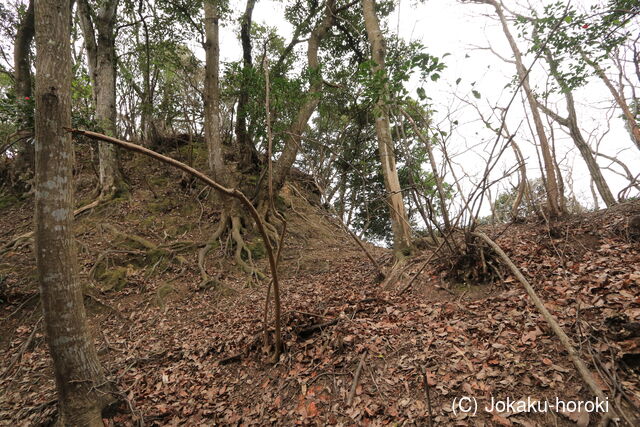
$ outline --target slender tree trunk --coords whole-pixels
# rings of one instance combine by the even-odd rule
[[[379,152],[389,208],[394,239],[394,249],[396,253],[409,249],[411,245],[411,230],[405,210],[403,199],[396,166],[393,141],[391,135],[388,112],[384,100],[384,96],[380,96],[376,106],[376,119],[375,123]],[[372,58],[375,64],[374,71],[386,74],[385,61],[385,47],[383,37],[375,10],[375,0],[361,0],[364,15],[365,25],[371,49]]]
[[[220,128],[220,115],[219,106],[220,102],[219,81],[219,14],[218,9],[219,5],[217,0],[210,0],[204,2],[205,24],[205,33],[206,37],[205,46],[206,57],[204,102],[205,112],[204,129],[208,150],[208,166],[213,178],[224,185],[228,186],[223,156],[222,142]]]
[[[514,221],[518,217],[518,213],[524,197],[528,190],[528,180],[526,172],[526,163],[521,151],[519,147],[515,141],[511,137],[510,144],[514,153],[519,164],[518,168],[519,174],[519,183],[517,193],[515,198],[512,204],[511,211],[511,216]]]
[[[611,93],[614,99],[622,111],[632,140],[638,149],[640,150],[640,127],[625,98],[623,93],[622,93],[617,90],[600,65],[586,56],[582,51],[581,53],[583,59],[595,70],[597,75],[605,84]]]
[[[139,114],[133,113],[135,117],[140,117],[140,122],[138,128],[139,132],[131,133],[127,128],[127,134],[133,134],[140,139],[143,144],[149,144],[157,140],[157,134],[153,117],[153,98],[154,84],[152,76],[150,33],[146,13],[148,12],[153,14],[153,19],[157,19],[153,9],[148,10],[146,0],[135,0],[138,2],[137,7],[134,11],[131,3],[131,10],[129,16],[131,20],[135,21],[132,42],[137,46],[141,46],[144,52],[139,55],[138,62],[142,84],[138,85],[134,80],[130,70],[121,62],[117,64],[120,74],[132,88],[140,99],[140,105],[131,105],[130,108],[139,109]]]
[[[594,210],[596,211],[600,210],[599,201],[597,193],[595,187],[594,181],[592,178],[590,181],[590,189],[594,203]]]
[[[592,153],[588,143],[584,138],[578,123],[574,100],[572,92],[568,88],[558,70],[558,66],[557,62],[551,55],[549,51],[545,51],[545,56],[546,60],[550,67],[551,74],[555,79],[563,90],[567,106],[568,116],[564,118],[555,113],[541,104],[540,107],[554,120],[561,125],[568,128],[571,137],[587,166],[592,179],[596,186],[600,195],[608,208],[617,203],[606,181],[603,176],[595,158]]]
[[[310,86],[306,95],[306,100],[300,108],[293,123],[292,123],[286,136],[285,143],[282,153],[274,165],[273,174],[273,187],[276,194],[282,188],[295,160],[301,144],[303,134],[308,124],[308,121],[319,103],[323,83],[318,56],[318,51],[322,40],[327,34],[335,21],[335,0],[327,0],[323,19],[312,31],[308,41],[307,54],[307,64],[310,76]]]
[[[147,144],[156,139],[157,137],[153,120],[153,106],[152,102],[153,98],[151,79],[151,58],[149,34],[148,26],[143,12],[144,2],[140,1],[137,13],[138,17],[141,22],[144,35],[144,57],[140,59],[142,73],[143,83],[141,101],[141,120],[142,138]]]
[[[115,38],[115,26],[117,15],[118,0],[106,0],[94,14],[86,0],[78,0],[79,12],[88,58],[89,70],[93,86],[94,100],[96,111],[96,119],[99,126],[105,134],[116,137],[116,61]],[[109,198],[124,190],[124,183],[118,168],[116,150],[112,145],[100,141],[98,145],[99,153],[99,188],[101,197]]]
[[[31,97],[32,93],[31,71],[30,62],[30,48],[34,35],[34,0],[30,0],[27,10],[17,30],[14,47],[14,68],[15,90],[16,98],[23,103],[26,97]]]
[[[253,67],[252,62],[251,30],[253,9],[257,0],[247,0],[245,11],[241,19],[241,42],[243,50],[243,66],[240,92],[238,100],[236,124],[235,130],[236,136],[236,140],[240,156],[239,161],[239,169],[242,171],[255,169],[259,162],[257,151],[247,128],[247,106],[249,98],[248,79],[248,75],[251,71]]]
[[[561,197],[563,197],[558,188],[558,180],[555,168],[553,156],[534,94],[530,86],[527,71],[523,63],[522,55],[512,35],[508,26],[507,20],[499,3],[495,0],[481,0],[480,2],[491,5],[494,7],[499,18],[505,35],[513,52],[518,76],[521,81],[530,108],[542,154],[546,178],[544,182],[547,195],[547,202],[550,216],[555,217],[561,215]]]
[[[427,156],[429,160],[438,195],[438,202],[440,206],[444,224],[446,229],[450,228],[451,224],[446,205],[446,193],[443,180],[438,170],[435,157],[431,143],[427,137],[425,137],[418,127],[414,119],[406,111],[402,110],[403,115],[410,123],[413,127],[414,131],[425,147],[427,151]],[[427,120],[423,117],[421,117],[421,121],[426,124]]]
[[[32,80],[30,60],[30,50],[35,31],[34,24],[34,0],[30,0],[25,14],[21,21],[17,30],[14,46],[14,83],[16,103],[19,107],[17,111],[16,125],[18,130],[28,133],[33,132],[33,116],[31,112]],[[20,175],[23,168],[27,168],[32,171],[34,166],[34,145],[28,140],[20,147],[18,156],[20,160],[16,164],[17,168],[16,175]]]
[[[35,251],[45,327],[57,385],[60,426],[102,426],[101,410],[106,402],[102,393],[104,377],[88,327],[84,308],[82,287],[78,279],[75,244],[72,227],[73,213],[73,188],[72,169],[73,149],[70,135],[62,127],[71,127],[71,69],[69,0],[38,0],[35,5],[36,43],[38,54],[36,60],[36,180],[35,203]]]

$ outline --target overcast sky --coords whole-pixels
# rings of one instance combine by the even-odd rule
[[[506,106],[514,93],[506,86],[515,75],[515,65],[504,62],[484,48],[490,46],[506,58],[513,58],[510,49],[490,5],[464,4],[454,0],[429,0],[418,6],[411,5],[416,1],[402,0],[396,12],[387,21],[390,29],[405,39],[422,41],[430,54],[440,56],[449,53],[445,60],[447,68],[438,82],[427,84],[428,94],[433,100],[434,107],[438,112],[436,121],[444,121],[443,125],[447,128],[445,117],[450,113],[461,124],[450,140],[448,150],[453,153],[460,153],[456,160],[467,174],[478,174],[483,170],[482,149],[494,143],[496,137],[480,123],[476,111],[456,98],[461,97],[478,104],[486,115],[490,112],[490,105]],[[612,103],[611,95],[599,79],[593,79],[588,85],[575,93],[580,122],[587,135],[591,135],[594,142],[607,128],[607,109]],[[563,170],[571,169],[575,192],[584,205],[592,206],[592,200],[587,169],[570,139],[556,126],[555,132],[558,156]],[[634,174],[639,172],[640,153],[632,144],[620,118],[611,120],[611,129],[600,145],[602,152],[613,155],[623,150],[623,158]],[[511,131],[522,125],[518,141],[528,160],[529,178],[539,176],[538,162],[526,123],[522,124],[525,117],[519,95],[510,110],[507,122]],[[255,22],[278,27],[281,35],[288,39],[292,30],[283,19],[285,5],[280,1],[258,0],[254,12]],[[237,28],[230,26],[221,30],[221,60],[237,60],[242,55],[237,40]],[[605,169],[604,173],[615,194],[626,185],[626,181]],[[546,77],[539,66],[532,73],[533,83],[544,87]],[[498,174],[515,163],[513,157],[508,151],[504,159],[503,167],[498,169]],[[233,10],[244,10],[244,1],[231,0]],[[477,101],[471,93],[472,82],[483,97]],[[583,0],[572,4],[586,7],[592,0]],[[565,116],[565,108],[559,103],[557,111]],[[531,64],[533,57],[526,56],[525,65]],[[463,186],[467,190],[472,186],[467,180]],[[503,182],[502,187],[510,187],[509,182]],[[515,184],[518,178],[514,175],[511,182]],[[459,85],[455,85],[458,78],[462,79]],[[603,167],[608,162],[599,161]],[[458,177],[463,171],[457,170]],[[536,4],[549,3],[545,1]]]

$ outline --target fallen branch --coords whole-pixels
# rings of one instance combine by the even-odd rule
[[[121,320],[126,321],[128,320],[120,311],[108,304],[103,301],[94,295],[93,295],[89,293],[84,293],[84,297],[85,297],[93,301],[99,305],[111,311]]]
[[[4,372],[3,371],[2,377],[6,377],[10,372],[16,364],[20,362],[24,354],[31,344],[35,336],[41,322],[43,318],[40,315],[40,317],[34,326],[27,340],[25,341]]]
[[[385,278],[386,276],[380,265],[366,248],[359,238],[341,221],[339,222],[342,226],[352,238],[364,253],[371,262],[378,272],[381,278]]]
[[[218,363],[221,365],[225,365],[237,362],[240,362],[244,354],[243,352],[230,356],[226,357],[227,358],[221,359]]]
[[[419,366],[423,376],[423,382],[426,399],[428,412],[428,423],[429,427],[433,427],[433,414],[429,389],[428,378],[426,370],[423,366]]]
[[[366,355],[365,351],[361,356],[356,370],[349,395],[347,401],[347,406],[351,406],[354,396],[355,396],[361,373],[364,363]]]
[[[552,330],[559,339],[567,352],[576,369],[584,381],[596,396],[605,402],[608,399],[597,384],[593,376],[576,350],[573,342],[566,334],[538,296],[533,288],[518,268],[498,245],[484,233],[480,232],[473,232],[472,235],[485,241],[502,259],[516,277],[522,284],[536,307]],[[618,411],[611,406],[611,413],[618,417]]]

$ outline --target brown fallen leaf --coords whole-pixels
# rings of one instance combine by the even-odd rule
[[[513,423],[508,419],[499,415],[495,414],[493,414],[492,421],[493,421],[499,425],[508,427],[513,426]]]
[[[307,417],[314,417],[318,415],[318,410],[317,406],[315,402],[312,402],[308,405],[307,410]]]
[[[589,425],[590,417],[589,413],[586,411],[576,411],[572,412],[566,411],[561,411],[560,413],[567,418],[575,423],[579,427],[586,427]]]

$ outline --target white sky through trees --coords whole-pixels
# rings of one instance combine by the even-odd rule
[[[407,41],[418,40],[425,45],[428,53],[439,57],[448,54],[443,60],[447,67],[437,82],[427,82],[425,88],[435,110],[434,122],[448,132],[450,123],[456,120],[459,124],[448,140],[447,148],[450,154],[455,154],[456,173],[459,178],[468,173],[472,178],[464,178],[463,189],[469,192],[483,170],[488,151],[495,141],[495,136],[479,119],[477,112],[462,100],[476,104],[487,118],[493,106],[505,108],[513,94],[512,89],[506,86],[513,78],[516,72],[514,64],[505,62],[489,50],[489,46],[505,58],[512,59],[512,54],[492,7],[488,5],[465,3],[455,0],[400,0],[397,9],[386,21],[387,28]],[[611,95],[600,79],[593,76],[587,85],[574,92],[580,126],[592,147],[601,138],[600,151],[611,156],[616,156],[625,162],[633,174],[640,173],[640,153],[634,146],[624,126],[620,109],[610,110],[614,103]],[[557,154],[567,191],[571,180],[576,195],[582,204],[589,207],[594,206],[589,186],[590,178],[586,166],[566,132],[553,123]],[[527,159],[528,173],[530,180],[540,176],[539,162],[532,144],[532,137],[525,120],[521,94],[518,94],[508,114],[507,125],[512,132],[519,128],[517,140]],[[231,16],[220,22],[221,62],[239,61],[242,56],[238,35],[239,31],[238,19],[244,10],[246,0],[230,0]],[[286,1],[258,0],[252,17],[257,24],[275,27],[285,40],[290,40],[292,28],[284,19]],[[547,65],[539,58],[531,73],[532,86],[543,92],[548,81]],[[628,182],[608,170],[602,170],[615,196]],[[511,151],[507,150],[492,177],[496,178],[516,163]],[[518,181],[515,173],[492,188],[492,195],[512,188]],[[563,95],[552,94],[550,106],[562,116],[566,116]],[[526,14],[527,3],[523,1],[508,2],[510,9]],[[204,53],[198,40],[192,40],[189,45],[199,59],[204,60]],[[597,2],[593,0],[575,1],[571,4],[579,8],[585,8]],[[529,66],[535,58],[528,53],[524,58],[525,66]],[[528,45],[524,40],[517,39],[521,50],[526,53]],[[609,166],[609,161],[598,157],[598,162],[602,168]],[[532,3],[539,8],[552,1],[544,0]],[[303,53],[307,44],[301,43],[296,48]],[[258,55],[261,46],[254,45],[254,57]],[[472,94],[472,89],[480,93],[481,99],[476,99]],[[638,18],[631,28],[638,33]],[[445,179],[451,183],[453,179],[450,174]],[[488,206],[484,206],[483,214],[488,214]],[[493,124],[498,127],[499,123],[494,117]],[[7,66],[12,69],[7,56]]]
[[[436,113],[435,122],[448,131],[449,121],[458,120],[459,124],[449,140],[447,149],[456,155],[455,162],[460,165],[457,176],[468,174],[478,176],[484,168],[486,152],[495,141],[495,135],[484,126],[474,109],[458,99],[462,98],[477,104],[485,116],[489,116],[492,106],[506,107],[513,94],[512,89],[506,87],[516,73],[514,64],[504,62],[489,50],[489,46],[505,58],[512,59],[512,54],[492,6],[447,0],[429,0],[421,4],[414,1],[404,0],[386,22],[389,30],[406,40],[419,40],[426,46],[428,53],[441,57],[448,53],[444,61],[447,67],[437,82],[429,82],[426,87]],[[593,76],[587,85],[574,92],[580,126],[593,147],[596,140],[606,133],[599,146],[601,152],[613,156],[617,155],[637,174],[640,154],[631,141],[617,108],[609,121],[613,99],[601,80]],[[557,155],[567,191],[571,180],[576,195],[582,204],[588,207],[593,206],[588,170],[568,134],[554,123]],[[527,159],[528,173],[530,180],[540,176],[539,163],[531,142],[532,138],[526,123],[520,93],[509,110],[507,124],[512,132],[519,127],[517,140]],[[291,27],[284,19],[284,2],[259,0],[254,10],[254,22],[278,28],[280,34],[288,40],[291,34]],[[242,58],[237,36],[238,30],[236,24],[221,29],[221,59],[225,62]],[[532,87],[544,90],[548,80],[547,65],[539,58],[531,73]],[[627,181],[605,169],[603,173],[615,195],[627,185]],[[494,173],[496,177],[514,165],[516,160],[508,149]],[[492,195],[510,188],[518,182],[516,173],[492,189]],[[563,116],[567,115],[562,94],[554,94],[550,105]],[[231,1],[235,17],[244,10],[244,1]],[[581,1],[571,3],[580,8],[590,6],[594,1]],[[464,188],[468,192],[477,179],[465,179]],[[525,14],[526,8],[512,2],[509,7]],[[534,61],[534,55],[524,55],[526,67]],[[517,39],[523,54],[528,49],[524,40]],[[482,95],[477,100],[472,94],[473,88]],[[597,159],[601,167],[607,166],[609,161]],[[550,1],[535,2],[540,7]],[[488,206],[484,206],[483,213],[488,214]],[[304,43],[297,48],[305,49]]]

